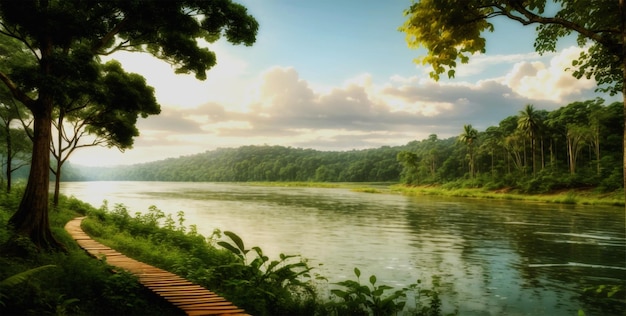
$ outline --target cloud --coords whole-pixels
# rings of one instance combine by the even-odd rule
[[[502,82],[518,94],[529,99],[538,100],[547,100],[559,103],[576,100],[582,96],[588,91],[596,87],[596,82],[592,79],[581,78],[577,79],[572,76],[571,70],[566,70],[571,67],[573,59],[577,59],[582,49],[577,47],[571,47],[561,51],[561,52],[553,57],[547,65],[541,62],[536,62],[523,61],[515,64],[512,69],[505,77]]]
[[[357,74],[339,85],[323,87],[302,77],[296,68],[275,66],[267,69],[254,77],[239,80],[234,76],[219,85],[223,91],[213,89],[211,98],[206,97],[206,91],[190,91],[203,101],[183,106],[173,106],[162,101],[162,114],[138,121],[141,136],[135,140],[135,149],[129,150],[122,156],[115,151],[98,150],[98,159],[93,159],[95,150],[76,153],[71,160],[89,164],[115,164],[162,159],[201,152],[220,147],[235,147],[254,144],[270,144],[327,150],[344,150],[401,145],[413,140],[426,138],[430,134],[436,134],[442,139],[460,134],[463,124],[471,124],[479,130],[495,125],[508,116],[515,115],[527,104],[534,104],[537,109],[555,109],[570,102],[591,98],[595,83],[589,79],[577,80],[564,70],[580,50],[569,48],[545,60],[538,60],[534,54],[495,57],[490,63],[508,64],[508,69],[503,75],[476,81],[457,79],[437,82],[415,76],[395,75],[385,79],[366,73]],[[171,81],[170,86],[177,87],[176,96],[189,92],[177,81]],[[488,58],[480,56],[477,67],[488,65]],[[245,67],[238,68],[242,77]]]
[[[207,79],[203,81],[197,80],[193,74],[175,74],[173,66],[147,53],[143,53],[120,51],[104,58],[104,62],[111,59],[119,60],[126,71],[140,74],[145,77],[148,84],[155,88],[155,93],[158,101],[162,106],[187,107],[197,107],[209,101],[234,105],[245,102],[246,96],[240,87],[248,71],[248,62],[230,56],[220,44],[216,44],[209,47],[217,55],[217,64],[207,72]]]
[[[471,123],[477,126],[495,124],[504,117],[516,113],[526,101],[508,87],[492,80],[475,83],[438,83],[431,80],[419,80],[395,76],[382,85],[373,85],[370,74],[361,75],[327,92],[314,90],[306,80],[302,79],[294,68],[274,67],[259,75],[255,97],[244,110],[229,108],[216,103],[208,103],[195,108],[170,110],[166,111],[162,122],[156,120],[153,125],[171,128],[171,133],[199,134],[200,130],[206,133],[232,139],[244,138],[253,143],[263,139],[278,143],[285,141],[291,143],[308,144],[317,148],[324,147],[324,143],[352,143],[354,148],[362,148],[359,144],[385,144],[381,141],[397,138],[395,144],[442,131],[444,137],[452,135],[464,124]],[[352,138],[353,142],[346,142],[345,138]],[[372,136],[366,143],[367,135]],[[171,125],[164,123],[171,120]]]

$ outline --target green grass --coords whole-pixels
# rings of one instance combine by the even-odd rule
[[[522,193],[512,190],[489,190],[482,188],[449,188],[441,186],[410,186],[401,184],[385,183],[354,183],[298,182],[250,182],[245,185],[280,187],[305,187],[328,188],[344,188],[357,192],[383,194],[401,194],[418,196],[423,195],[458,197],[486,199],[511,200],[533,202],[568,204],[624,206],[624,193],[623,189],[608,193],[598,193],[591,189],[579,189],[565,190],[543,194],[532,194]]]
[[[567,204],[594,205],[624,206],[624,193],[622,189],[608,194],[604,193],[597,193],[592,190],[572,190],[562,191],[545,194],[521,194],[514,191],[498,190],[487,190],[479,188],[468,188],[448,189],[437,186],[409,186],[397,184],[390,187],[391,192],[414,196],[425,195],[473,198],[486,199],[513,200],[532,202],[554,203]]]

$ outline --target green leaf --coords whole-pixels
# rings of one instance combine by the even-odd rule
[[[345,298],[348,294],[347,292],[337,289],[332,289],[331,292],[332,294],[341,298]]]
[[[375,284],[377,280],[376,276],[375,275],[371,275],[369,279],[369,280],[372,285],[376,285]]]
[[[56,267],[56,265],[45,265],[22,272],[9,277],[5,279],[0,282],[0,289],[11,287],[15,286],[25,281],[30,277],[35,274],[41,271]]]
[[[356,266],[354,269],[354,272],[358,279],[360,277],[361,273],[361,272]]]
[[[224,231],[224,235],[228,236],[236,245],[243,254],[247,253],[247,251],[245,249],[244,244],[242,240],[238,235],[233,232],[229,231]]]
[[[217,244],[222,247],[228,250],[232,253],[236,255],[241,258],[243,258],[243,255],[240,250],[229,243],[222,241],[218,241]]]

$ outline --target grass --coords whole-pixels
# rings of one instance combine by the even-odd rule
[[[481,188],[445,188],[441,186],[434,185],[424,186],[411,186],[402,184],[386,183],[356,183],[340,182],[336,183],[318,182],[250,182],[245,185],[281,187],[306,187],[329,188],[343,188],[358,192],[380,194],[401,194],[413,196],[427,195],[487,199],[510,200],[533,202],[568,204],[591,205],[624,206],[624,193],[623,189],[608,193],[601,193],[597,192],[593,189],[578,189],[562,190],[541,194],[527,194],[508,189],[489,190]]]
[[[397,184],[390,187],[391,192],[414,196],[429,195],[487,199],[514,200],[533,202],[553,203],[568,204],[595,205],[624,206],[624,189],[609,193],[598,193],[590,189],[578,189],[564,190],[543,194],[524,194],[511,190],[487,190],[479,188],[468,188],[448,189],[437,186],[410,186]]]

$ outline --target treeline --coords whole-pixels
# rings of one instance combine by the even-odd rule
[[[426,139],[409,143],[407,150],[400,153],[398,159],[403,164],[402,181],[409,184],[444,184],[452,186],[485,187],[489,189],[514,188],[530,193],[536,193],[569,188],[596,187],[603,191],[611,191],[623,187],[623,154],[622,150],[623,134],[623,105],[618,102],[605,106],[602,98],[583,102],[575,102],[553,111],[537,110],[530,104],[516,115],[505,118],[498,125],[479,132],[470,125],[465,125],[458,137],[440,141],[435,134]]]
[[[200,154],[129,166],[110,168],[70,168],[67,180],[197,181],[309,181],[332,182],[400,182],[412,185],[426,185],[433,184],[457,187],[515,188],[525,192],[545,192],[559,189],[593,187],[606,191],[622,188],[622,147],[623,119],[622,104],[618,102],[605,106],[603,100],[596,99],[583,102],[575,102],[553,111],[537,110],[530,104],[516,115],[505,118],[497,125],[480,132],[469,124],[459,128],[460,136],[440,139],[434,133],[422,141],[413,141],[403,146],[336,152],[278,146],[249,146],[208,151]]]
[[[135,165],[111,168],[80,168],[71,172],[72,177],[67,177],[67,181],[78,180],[121,180],[144,181],[206,181],[223,182],[234,181],[238,182],[251,181],[299,181],[344,182],[398,181],[402,167],[395,159],[402,147],[389,147],[341,152],[334,152],[278,146],[247,146],[236,148],[218,149],[199,154]]]

